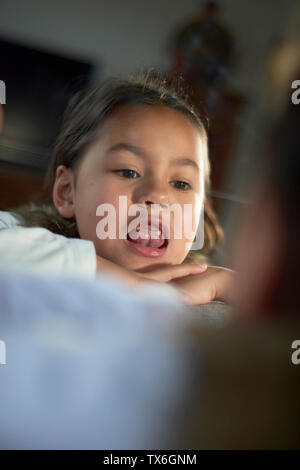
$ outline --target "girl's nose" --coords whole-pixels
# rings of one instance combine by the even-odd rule
[[[157,184],[143,184],[139,191],[139,194],[136,194],[136,198],[138,203],[147,205],[148,206],[155,204],[159,205],[163,208],[168,208],[169,204],[168,188],[163,185],[161,185]]]
[[[164,203],[155,203],[151,201],[147,200],[146,202],[145,200],[145,204],[151,206],[153,204],[158,204],[162,207],[160,208],[164,208],[167,209],[168,208],[168,204]]]

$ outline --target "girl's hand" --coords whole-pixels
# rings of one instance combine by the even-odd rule
[[[232,288],[234,275],[234,271],[221,267],[208,267],[204,273],[177,279],[173,279],[171,283],[178,287],[190,297],[189,305],[199,305],[208,303],[214,300],[220,300],[229,304],[232,304]]]
[[[206,264],[187,263],[185,264],[181,264],[173,265],[169,264],[163,265],[154,265],[142,270],[137,271],[135,272],[143,278],[143,279],[152,280],[160,282],[169,282],[173,280],[178,278],[182,279],[188,276],[192,276],[203,273],[208,269]]]
[[[116,276],[130,285],[138,286],[147,282],[169,282],[177,278],[182,278],[195,275],[202,273],[207,269],[207,265],[203,264],[188,264],[152,266],[138,272],[120,266],[104,258],[97,256],[97,273],[106,272]]]

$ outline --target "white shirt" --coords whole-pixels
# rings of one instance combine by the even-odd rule
[[[78,275],[82,277],[95,278],[96,272],[96,254],[94,245],[92,241],[65,237],[61,235],[55,234],[45,228],[35,227],[32,228],[19,226],[20,220],[17,215],[9,212],[0,211],[0,267],[17,267],[20,269],[33,272],[35,271],[55,274]]]
[[[191,387],[190,376],[190,358],[185,356],[185,349],[177,346],[175,338],[185,317],[181,304],[173,289],[166,285],[148,286],[133,293],[126,290],[124,286],[108,276],[97,276],[95,280],[28,274],[0,269],[0,339],[6,346],[6,363],[0,366],[0,449],[135,449],[170,448],[169,437],[176,411],[182,402],[186,388]]]

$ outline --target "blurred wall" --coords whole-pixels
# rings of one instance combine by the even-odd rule
[[[167,69],[169,63],[166,44],[174,28],[193,15],[203,3],[201,0],[81,0],[0,0],[0,35],[25,44],[72,56],[79,59],[89,59],[99,64],[99,71],[105,75],[131,72],[140,66],[157,65]],[[285,30],[298,0],[219,0],[221,17],[236,37],[236,63],[228,81],[247,96],[249,103],[245,118],[241,125],[241,142],[238,146],[241,168],[237,168],[232,181],[232,191],[236,189],[238,177],[251,155],[253,142],[256,138],[256,123],[259,122],[260,86],[262,68],[267,54],[274,40],[280,37]]]
[[[132,71],[137,66],[149,64],[167,66],[167,55],[164,46],[171,31],[184,20],[190,18],[203,2],[199,0],[150,0],[47,0],[0,0],[0,34],[12,39],[18,40],[30,46],[36,46],[71,55],[78,58],[89,58],[104,64],[104,73],[107,74]],[[282,31],[296,0],[253,0],[249,1],[233,0],[221,0],[217,2],[221,7],[221,16],[234,33],[237,39],[238,64],[231,78],[231,82],[248,93],[253,94],[257,89],[258,74],[271,41]]]

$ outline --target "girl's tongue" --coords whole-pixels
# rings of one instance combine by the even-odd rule
[[[131,242],[136,243],[142,246],[146,246],[154,248],[159,248],[165,243],[165,239],[164,239],[162,234],[159,229],[156,228],[151,231],[151,227],[148,226],[148,230],[143,228],[139,231],[135,229],[134,229],[128,233],[128,237]],[[151,234],[154,238],[151,238]]]

